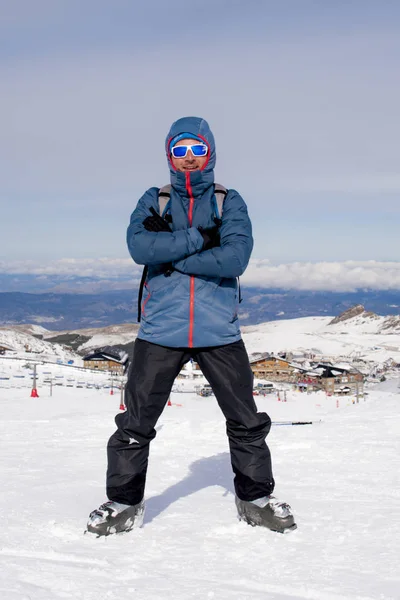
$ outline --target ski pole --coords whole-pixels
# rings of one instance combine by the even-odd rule
[[[321,421],[314,422],[312,421],[284,421],[280,422],[272,422],[272,425],[281,426],[287,426],[306,425],[311,425],[316,423],[320,423]]]

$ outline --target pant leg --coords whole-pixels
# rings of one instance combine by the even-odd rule
[[[265,440],[271,426],[271,421],[267,413],[258,413],[253,394],[253,375],[243,341],[239,341],[225,346],[197,350],[196,358],[203,373],[211,385],[226,420],[230,448],[232,468],[235,475],[234,482],[236,494],[240,499],[249,501],[272,493],[274,486],[270,452]]]
[[[125,390],[125,402],[127,409],[124,413],[118,414],[115,419],[118,429],[111,437],[108,443],[107,495],[110,500],[132,505],[141,501],[143,497],[148,463],[149,445],[156,435],[154,427],[168,400],[174,380],[190,356],[184,349],[166,348],[137,338],[134,347],[134,353]]]

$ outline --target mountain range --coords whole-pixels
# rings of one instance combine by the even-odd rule
[[[40,293],[6,292],[0,293],[0,325],[33,324],[41,325],[47,329],[56,331],[109,326],[136,322],[137,314],[137,288],[125,290],[119,290],[87,294],[67,293]],[[360,290],[356,292],[330,292],[302,291],[248,287],[242,287],[243,301],[238,309],[241,325],[254,325],[268,321],[314,316],[338,315],[355,305],[361,304],[379,315],[397,315],[400,311],[400,291],[380,291]]]

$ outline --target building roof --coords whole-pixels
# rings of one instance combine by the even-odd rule
[[[288,364],[290,363],[290,361],[281,357],[281,356],[266,352],[262,353],[254,354],[249,357],[249,361],[251,365],[260,362],[264,360],[274,360],[284,362]]]
[[[266,352],[262,353],[254,353],[249,356],[249,360],[250,364],[252,364],[266,359],[270,357],[270,353]]]
[[[290,361],[289,366],[298,371],[302,372],[306,372],[309,370],[309,366],[308,368],[296,362],[291,362]]]
[[[129,357],[127,353],[123,349],[113,346],[104,346],[106,347],[99,348],[91,352],[83,358],[84,361],[97,360],[107,360],[115,362],[119,364],[125,365],[128,361]]]

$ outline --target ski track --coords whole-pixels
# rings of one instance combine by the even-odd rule
[[[284,536],[238,522],[235,512],[232,479],[224,421],[213,397],[203,398],[187,394],[173,394],[173,402],[184,405],[165,408],[151,449],[144,528],[105,539],[83,534],[88,513],[104,500],[105,444],[114,427],[113,421],[120,399],[95,390],[57,390],[57,397],[31,399],[27,391],[0,389],[0,406],[3,418],[0,427],[0,469],[6,485],[0,503],[6,521],[0,544],[0,600],[129,600],[201,600],[392,600],[400,598],[398,525],[400,488],[399,393],[373,391],[366,402],[355,404],[343,398],[338,410],[334,400],[315,395],[288,394],[288,403],[278,403],[275,397],[256,398],[260,410],[266,410],[273,420],[322,420],[314,426],[272,427],[268,440],[274,463],[277,497],[292,504],[299,530]]]

